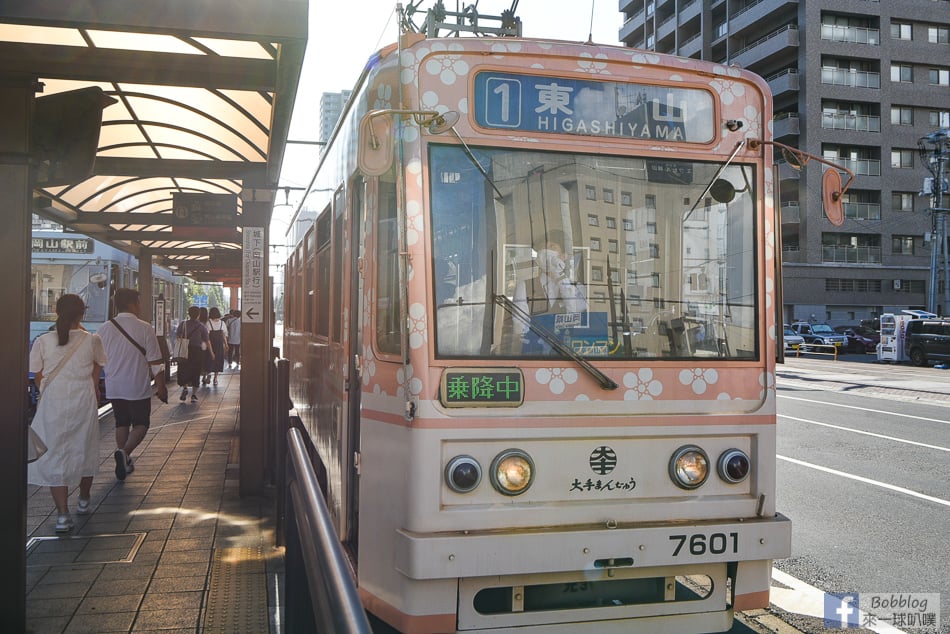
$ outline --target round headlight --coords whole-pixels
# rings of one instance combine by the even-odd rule
[[[674,483],[678,486],[685,489],[694,489],[700,486],[707,480],[709,463],[706,453],[699,447],[692,445],[687,445],[676,450],[672,456],[669,465],[669,474]]]
[[[446,483],[452,490],[461,493],[466,493],[475,489],[480,482],[482,473],[479,463],[472,456],[463,455],[454,457],[446,466],[444,475]]]
[[[719,476],[728,483],[739,483],[746,479],[750,471],[750,460],[746,453],[741,450],[733,448],[728,450],[721,455],[717,465]]]
[[[501,493],[512,496],[519,495],[528,489],[532,483],[534,467],[532,460],[525,452],[517,449],[509,449],[496,456],[491,465],[491,480],[494,487]]]

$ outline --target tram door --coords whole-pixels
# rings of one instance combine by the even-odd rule
[[[348,483],[346,498],[346,531],[343,539],[350,547],[354,557],[358,554],[359,472],[361,386],[360,365],[362,354],[361,322],[363,313],[364,282],[359,263],[365,262],[363,228],[366,211],[366,182],[358,177],[351,185],[348,216],[347,239],[350,248],[347,256],[348,278],[346,303],[348,307],[346,327],[349,335],[345,338],[345,353],[347,373],[345,380],[346,400],[346,444],[349,450],[344,461]]]

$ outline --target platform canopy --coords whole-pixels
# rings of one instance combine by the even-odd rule
[[[233,274],[240,261],[242,225],[269,223],[269,218],[243,216],[248,202],[271,202],[278,180],[306,44],[308,0],[3,0],[0,4],[0,74],[24,74],[39,80],[37,98],[94,86],[115,102],[102,110],[102,124],[92,175],[76,183],[49,186],[38,180],[34,191],[33,212],[137,256],[145,249],[162,263],[202,281],[219,281]],[[196,194],[212,194],[214,212],[233,205],[234,213],[211,213],[210,226],[199,217],[185,218],[173,201],[204,199]]]

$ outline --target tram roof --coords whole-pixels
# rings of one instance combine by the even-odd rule
[[[142,3],[125,0],[6,0],[0,4],[0,73],[27,74],[43,83],[42,96],[96,85],[117,102],[105,108],[93,176],[73,185],[35,187],[33,212],[136,255],[144,248],[196,279],[219,280],[240,253],[244,201],[272,201],[280,172],[307,39],[308,0],[256,0],[236,3],[217,0],[151,0]],[[237,195],[237,226],[215,232],[174,230],[173,196],[177,192]]]

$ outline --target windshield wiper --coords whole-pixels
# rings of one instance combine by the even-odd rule
[[[562,356],[572,360],[593,377],[604,390],[612,390],[617,388],[618,384],[578,354],[571,348],[563,343],[556,335],[532,320],[530,315],[507,297],[501,294],[493,294],[494,302],[515,317],[525,322],[532,331],[547,343]]]

